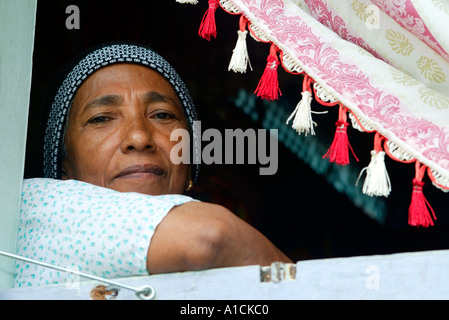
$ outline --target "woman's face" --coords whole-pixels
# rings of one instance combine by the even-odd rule
[[[154,195],[183,193],[188,184],[190,173],[188,165],[184,164],[174,165],[170,159],[171,148],[179,142],[170,140],[171,131],[178,128],[188,128],[179,100],[174,90],[167,80],[155,71],[139,65],[119,64],[106,67],[94,73],[80,87],[75,96],[69,118],[65,141],[67,154],[63,162],[63,179],[75,179],[123,192],[137,192]]]

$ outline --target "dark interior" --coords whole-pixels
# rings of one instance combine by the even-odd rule
[[[228,14],[219,8],[216,13],[218,36],[209,42],[197,36],[199,25],[207,6],[207,1],[202,1],[196,6],[176,3],[175,0],[151,1],[146,0],[108,1],[67,0],[51,1],[38,1],[30,111],[25,174],[26,178],[42,176],[42,139],[52,86],[59,71],[74,55],[98,43],[119,40],[130,40],[151,46],[172,64],[190,88],[201,118],[203,130],[209,127],[221,130],[228,128],[262,128],[262,123],[255,121],[234,105],[234,99],[242,89],[252,95],[265,66],[270,45],[248,38],[248,48],[254,70],[245,74],[236,74],[227,70],[232,51],[236,42],[239,17]],[[368,216],[345,195],[337,191],[326,179],[325,175],[319,175],[280,142],[278,172],[271,176],[259,176],[259,165],[202,165],[200,180],[192,191],[192,195],[201,200],[222,204],[253,225],[295,261],[308,259],[394,253],[449,248],[447,195],[431,185],[431,181],[426,177],[424,193],[436,212],[438,220],[433,228],[415,228],[406,224],[415,165],[397,163],[387,158],[387,165],[393,187],[391,195],[386,199],[385,221],[378,221]],[[290,113],[300,97],[302,76],[288,74],[279,68],[279,79],[282,92],[279,104]],[[360,160],[356,165],[362,168],[368,164],[374,135],[348,130],[349,138]],[[317,137],[309,135],[308,139],[324,138],[331,143],[338,111],[334,108],[318,118]],[[68,16],[66,7],[75,4],[80,10],[80,29],[67,29],[65,23]],[[256,99],[256,109],[259,114],[265,113],[263,102]]]

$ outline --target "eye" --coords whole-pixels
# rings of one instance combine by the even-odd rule
[[[159,111],[161,112],[157,112],[153,117],[156,119],[161,120],[168,120],[176,118],[170,113],[163,111]]]
[[[99,123],[104,123],[112,119],[110,118],[109,117],[100,115],[101,116],[96,116],[90,119],[89,119],[88,123],[94,123],[92,124]]]

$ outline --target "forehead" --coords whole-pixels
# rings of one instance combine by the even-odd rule
[[[130,64],[118,64],[105,67],[97,71],[87,78],[78,90],[75,96],[75,100],[78,98],[87,98],[87,96],[115,93],[113,91],[124,89],[158,91],[178,100],[178,97],[170,83],[159,73],[149,68],[140,65]]]

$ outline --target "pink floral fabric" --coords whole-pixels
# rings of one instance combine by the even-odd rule
[[[421,73],[422,78],[416,79],[397,68],[379,53],[341,17],[332,8],[325,0],[221,0],[222,5],[225,9],[230,2],[234,11],[238,11],[244,15],[273,43],[292,58],[307,74],[331,93],[361,121],[401,148],[413,158],[427,166],[445,181],[449,181],[449,101],[448,93],[431,86],[432,81],[449,89],[446,76],[449,72],[446,65],[435,63],[435,58],[427,58],[421,53],[430,50],[446,59],[446,52],[426,26],[413,5],[414,1],[396,0],[392,1],[372,0],[372,4],[383,10],[404,28],[411,30],[403,31],[415,33],[423,42],[419,46],[421,59],[416,58],[416,71]],[[403,55],[405,42],[400,36],[396,25],[395,29],[385,41],[393,42],[397,38],[397,46],[392,48]],[[360,1],[352,1],[353,6],[360,4]]]
[[[372,2],[396,21],[405,29],[411,32],[419,38],[447,60],[449,62],[449,55],[433,35],[426,25],[426,24],[414,6],[413,1],[409,0],[372,0]]]
[[[309,9],[310,13],[317,21],[326,26],[335,32],[343,39],[354,43],[363,48],[378,58],[382,58],[381,55],[376,52],[376,50],[366,43],[366,41],[349,26],[346,23],[343,18],[333,11],[328,5],[325,1],[317,0],[305,0],[304,3],[306,3]]]

